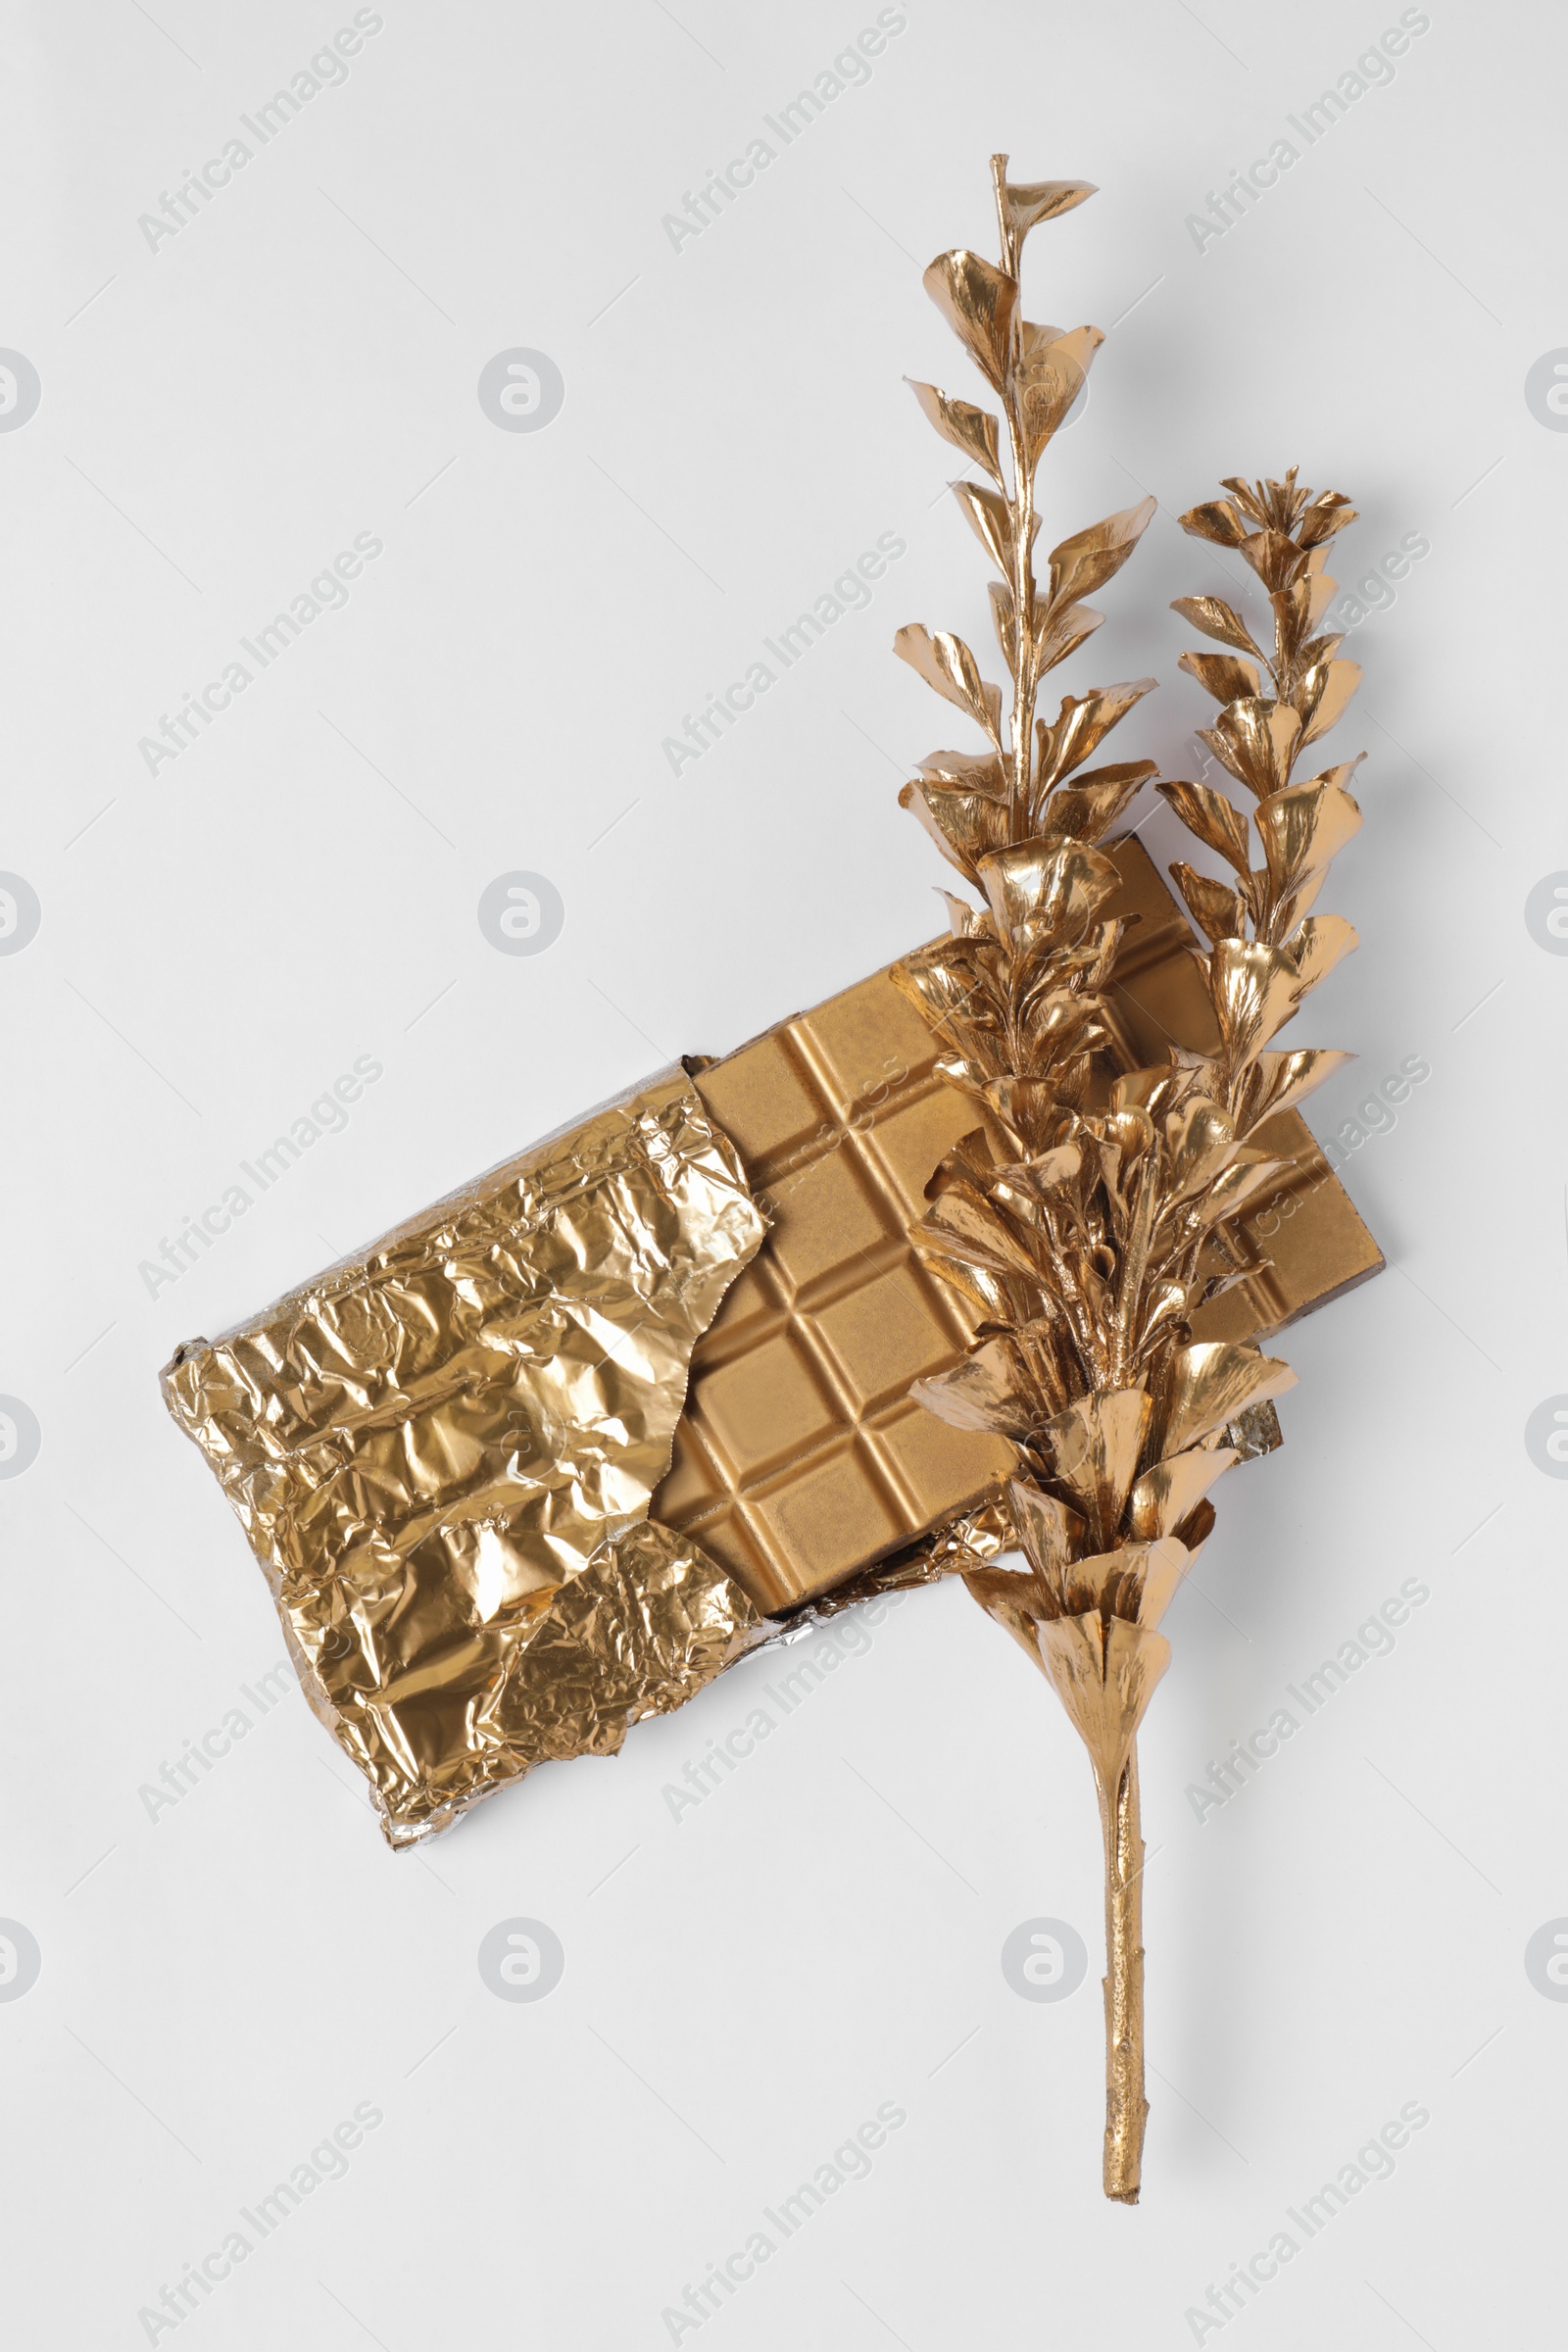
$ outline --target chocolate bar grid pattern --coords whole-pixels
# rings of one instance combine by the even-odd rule
[[[973,1122],[973,1107],[936,1075],[934,1043],[923,1022],[881,972],[697,1076],[710,1110],[739,1145],[754,1192],[774,1216],[771,1240],[734,1289],[694,1357],[692,1384],[669,1476],[654,1498],[653,1515],[699,1539],[767,1610],[799,1602],[980,1498],[1010,1466],[1011,1449],[990,1436],[953,1431],[907,1397],[910,1383],[956,1360],[972,1333],[962,1303],[922,1265],[905,1237],[924,1209],[923,1186],[943,1154]]]
[[[879,1270],[908,1269],[897,1295],[930,1309],[925,1341],[906,1349],[905,1383],[956,1358],[970,1333],[961,1303],[919,1265],[903,1235],[923,1208],[923,1186],[946,1151],[975,1120],[972,1106],[936,1077],[930,1033],[882,972],[713,1066],[697,1080],[714,1116],[740,1146],[754,1189],[778,1198],[779,1226],[696,1352],[691,1399],[653,1515],[698,1536],[766,1610],[798,1603],[979,1499],[1011,1463],[1010,1449],[986,1437],[955,1432],[878,1387],[847,1379],[820,1328],[842,1302],[874,1293]],[[1293,1166],[1231,1231],[1230,1260],[1249,1276],[1194,1319],[1199,1338],[1263,1338],[1379,1272],[1382,1254],[1296,1111],[1269,1122],[1258,1140]],[[1111,847],[1124,883],[1111,910],[1142,916],[1123,942],[1107,1004],[1114,1063],[1129,1069],[1158,1058],[1171,1039],[1199,1050],[1214,1045],[1213,1015],[1191,953],[1194,936],[1142,844],[1134,837]],[[726,1415],[717,1374],[788,1328],[807,1351],[818,1401],[831,1398],[835,1419],[791,1449],[770,1441],[780,1397],[763,1370],[748,1383],[757,1408],[750,1429]],[[879,1236],[839,1251],[834,1271],[797,1278],[803,1236],[826,1259],[834,1205],[812,1196],[807,1179],[836,1152],[855,1169],[862,1200],[874,1197],[885,1221]],[[933,1362],[939,1329],[950,1345]]]

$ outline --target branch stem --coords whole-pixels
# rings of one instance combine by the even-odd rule
[[[1024,428],[1010,390],[1005,402],[1014,488],[1010,503],[1013,564],[1009,586],[1013,604],[1012,706],[1009,720],[1011,760],[1011,838],[1015,843],[1026,839],[1032,827],[1034,791],[1033,760],[1033,720],[1037,679],[1035,674],[1033,540],[1034,488]]]
[[[1113,1792],[1097,1780],[1103,1838],[1106,1973],[1103,1984],[1106,2047],[1106,2117],[1103,2146],[1103,2188],[1106,2198],[1131,2204],[1138,2202],[1148,2103],[1145,2094],[1144,2036],[1144,1952],[1142,1940],[1142,1890],[1145,1848],[1141,1835],[1136,1750],[1133,1746]]]

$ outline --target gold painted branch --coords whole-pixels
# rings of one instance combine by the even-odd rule
[[[1325,551],[1354,514],[1341,493],[1228,476],[1224,496],[1180,517],[1188,533],[1239,555],[1269,598],[1261,641],[1225,597],[1181,598],[1175,609],[1225,652],[1184,654],[1181,665],[1220,706],[1202,736],[1215,781],[1165,780],[1159,788],[1180,821],[1230,879],[1179,861],[1170,869],[1204,944],[1192,948],[1213,1013],[1217,1052],[1181,1051],[1106,1081],[1107,990],[1121,934],[1112,832],[1155,769],[1152,760],[1084,765],[1153,682],[1147,678],[1064,699],[1054,722],[1035,715],[1042,680],[1100,625],[1087,602],[1123,567],[1154,510],[1152,499],[1064,539],[1037,564],[1035,467],[1077,398],[1102,333],[1089,325],[1065,334],[1024,317],[1020,269],[1025,236],[1095,193],[1085,181],[1012,182],[995,158],[1001,267],[964,248],[939,255],[923,281],[999,403],[1001,416],[918,384],[925,414],[971,469],[952,487],[995,570],[990,602],[1010,702],[956,634],[906,625],[894,649],[983,736],[986,750],[934,752],[900,795],[979,900],[949,896],[952,936],[911,956],[896,976],[944,1046],[943,1076],[973,1099],[975,1124],[936,1170],[913,1246],[974,1311],[983,1331],[959,1365],[915,1384],[918,1401],[957,1429],[999,1432],[1017,1448],[1006,1508],[1027,1571],[965,1566],[968,1590],[1047,1675],[1089,1750],[1100,1793],[1105,1850],[1107,2098],[1103,2187],[1113,2200],[1137,2201],[1145,2125],[1140,1829],[1133,1739],[1171,1652],[1160,1620],[1216,1522],[1209,1491],[1229,1468],[1278,1441],[1271,1400],[1295,1383],[1289,1367],[1250,1346],[1194,1340],[1195,1318],[1239,1278],[1223,1230],[1282,1171],[1261,1131],[1341,1066],[1340,1054],[1273,1045],[1307,994],[1356,944],[1348,921],[1314,909],[1332,858],[1361,824],[1346,761],[1298,780],[1296,761],[1341,716],[1360,673],[1340,656]]]

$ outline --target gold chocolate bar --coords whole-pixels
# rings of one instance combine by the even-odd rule
[[[813,1597],[974,1503],[1008,1473],[1014,1452],[1003,1440],[950,1429],[908,1396],[910,1383],[955,1361],[972,1332],[966,1306],[915,1256],[906,1231],[924,1212],[923,1187],[943,1156],[975,1123],[974,1105],[936,1074],[937,1045],[916,1010],[896,992],[885,969],[694,1074],[708,1110],[737,1146],[755,1196],[773,1220],[770,1236],[698,1348],[670,1473],[655,1494],[653,1516],[701,1542],[767,1614]]]
[[[933,1035],[883,970],[707,1067],[689,1064],[711,1115],[737,1145],[755,1195],[773,1217],[772,1234],[698,1345],[670,1472],[653,1498],[653,1516],[700,1542],[767,1614],[809,1600],[984,1500],[1012,1466],[1012,1448],[994,1435],[956,1431],[909,1400],[909,1384],[955,1362],[972,1335],[966,1306],[912,1251],[906,1231],[925,1210],[924,1187],[946,1152],[977,1122],[973,1103],[938,1076]],[[1382,1255],[1297,1113],[1287,1112],[1262,1132],[1268,1148],[1294,1163],[1280,1185],[1226,1233],[1230,1261],[1248,1277],[1204,1308],[1195,1328],[1205,1339],[1261,1338],[1381,1269]],[[1191,956],[1192,930],[1136,836],[1112,847],[1125,886],[1106,913],[1137,913],[1119,958],[1109,1011],[1117,1064],[1130,1069],[1161,1056],[1169,1037],[1197,1051],[1213,1048],[1212,1013]]]

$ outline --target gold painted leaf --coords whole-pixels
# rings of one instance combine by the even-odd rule
[[[1190,832],[1233,866],[1244,879],[1249,875],[1250,852],[1249,819],[1229,799],[1207,786],[1184,780],[1162,779],[1156,788]]]
[[[1108,1797],[1116,1789],[1135,1735],[1171,1655],[1169,1642],[1158,1633],[1117,1617],[1105,1622],[1099,1614],[1060,1618],[1039,1629],[1041,1663],[1087,1747],[1099,1783]]]
[[[1108,857],[1082,841],[1041,838],[993,853],[977,861],[977,875],[988,896],[999,930],[1010,940],[1031,920],[1068,945],[1081,936],[1101,907],[1122,886],[1119,870]]]
[[[1146,1110],[1136,1105],[1118,1105],[1107,1110],[1097,1124],[1101,1140],[1102,1157],[1107,1185],[1113,1188],[1119,1184],[1121,1168],[1145,1156],[1154,1146],[1156,1131],[1153,1120]]]
[[[1151,1543],[1124,1547],[1136,1556],[1133,1572],[1124,1578],[1123,1587],[1116,1599],[1115,1615],[1133,1619],[1142,1629],[1156,1630],[1191,1566],[1194,1554],[1185,1541],[1177,1540],[1173,1531]]]
[[[923,273],[922,284],[979,368],[999,394],[1006,385],[1017,344],[1018,283],[982,257],[961,248],[938,256]]]
[[[1157,1626],[1191,1563],[1185,1543],[1166,1537],[1131,1542],[1105,1553],[1075,1562],[1065,1581],[1066,1609],[1059,1614],[1076,1617],[1097,1607],[1104,1622],[1118,1621],[1152,1630]]]
[[[1094,1540],[1103,1546],[1115,1535],[1134,1477],[1152,1410],[1152,1399],[1145,1389],[1129,1388],[1083,1396],[1045,1425],[1043,1437],[1050,1444],[1055,1475],[1080,1504]]]
[[[1258,527],[1266,528],[1274,525],[1289,530],[1299,501],[1295,499],[1288,510],[1282,514],[1279,494],[1283,491],[1288,494],[1294,490],[1295,468],[1287,476],[1287,483],[1250,483],[1244,477],[1222,477],[1222,487],[1231,492],[1242,513]]]
[[[1241,653],[1261,659],[1261,651],[1252,638],[1242,618],[1225,600],[1207,595],[1175,599],[1170,608],[1205,634]]]
[[[926,1251],[921,1258],[928,1270],[963,1300],[976,1322],[1004,1320],[1009,1312],[1009,1296],[1004,1280],[987,1270]]]
[[[1097,1002],[1077,991],[1054,988],[1049,970],[1021,993],[1020,1019],[1026,1033],[1025,1048],[1026,1064],[1040,1071],[1051,1070],[1078,1054],[1086,1054],[1102,1042],[1104,1032]]]
[[[978,881],[976,862],[980,857],[1006,844],[1009,826],[1005,805],[986,795],[944,790],[938,785],[920,780],[906,783],[900,793],[900,806],[914,812],[944,856],[968,879]]]
[[[1249,1087],[1247,1128],[1299,1102],[1355,1055],[1336,1049],[1300,1049],[1294,1052],[1263,1052],[1257,1058]]]
[[[1000,176],[1005,167],[1006,157],[993,158],[1007,234],[1015,249],[1020,249],[1030,229],[1076,207],[1098,191],[1095,184],[1080,180],[1054,180],[1032,183],[1013,183]]]
[[[1260,692],[1259,674],[1253,662],[1232,656],[1185,652],[1179,658],[1178,664],[1222,705],[1240,698],[1257,698]]]
[[[1075,1618],[1092,1611],[1103,1619],[1116,1613],[1125,1588],[1137,1585],[1134,1572],[1142,1568],[1145,1556],[1141,1547],[1119,1547],[1077,1558],[1068,1567],[1060,1579],[1060,1605],[1047,1612],[1048,1618]],[[1119,1612],[1134,1622],[1137,1617],[1136,1592],[1128,1592],[1128,1604]]]
[[[1228,771],[1261,799],[1282,789],[1288,781],[1300,727],[1299,713],[1289,704],[1260,697],[1240,699],[1226,706],[1218,714],[1212,728],[1198,733]]]
[[[1066,332],[1026,321],[1020,327],[1020,350],[1016,375],[1016,395],[1024,432],[1027,462],[1031,474],[1048,443],[1064,419],[1084,387],[1095,355],[1104,338],[1101,330],[1088,325]]]
[[[949,484],[978,540],[1004,577],[1010,572],[1012,558],[1012,517],[1007,502],[1001,494],[983,485],[960,479]]]
[[[1343,494],[1326,490],[1309,502],[1302,517],[1298,534],[1299,543],[1304,547],[1315,547],[1357,518],[1356,513]]]
[[[1352,760],[1323,770],[1312,776],[1297,781],[1302,786],[1317,786],[1347,788],[1355,771],[1362,763],[1366,757],[1365,753],[1360,753]]]
[[[1119,512],[1068,538],[1052,551],[1050,562],[1050,593],[1053,606],[1093,594],[1118,571],[1131,555],[1156,511],[1156,501],[1149,496],[1134,507]]]
[[[1001,687],[983,682],[974,657],[965,642],[951,632],[932,633],[923,623],[904,625],[894,637],[894,650],[939,694],[972,717],[1000,749],[1001,735]]]
[[[1076,603],[1054,612],[1047,628],[1044,616],[1053,610],[1037,598],[1036,607],[1036,624],[1043,632],[1038,641],[1036,658],[1038,673],[1043,675],[1068,658],[1103,623],[1103,614],[1084,604]]]
[[[1179,517],[1180,527],[1191,535],[1230,548],[1241,547],[1249,535],[1246,525],[1229,500],[1199,505]]]
[[[1008,1484],[1007,1494],[1013,1528],[1034,1570],[1048,1585],[1058,1580],[1071,1560],[1076,1542],[1083,1534],[1083,1522],[1067,1505],[1027,1481],[1013,1480]]]
[[[1121,683],[1081,698],[1064,696],[1056,720],[1051,724],[1042,719],[1037,722],[1040,790],[1047,792],[1089,758],[1103,739],[1139,700],[1154,688],[1156,681],[1152,677]]]
[[[1163,1124],[1171,1198],[1180,1200],[1213,1183],[1232,1157],[1238,1145],[1234,1123],[1227,1109],[1204,1095],[1194,1095],[1167,1115]]]
[[[982,1039],[978,1053],[969,1054],[948,1053],[939,1057],[934,1066],[939,1076],[957,1091],[982,1101],[987,1100],[987,1090],[1003,1073],[999,1056],[984,1057],[989,1041]]]
[[[1343,916],[1331,914],[1306,917],[1289,943],[1299,976],[1298,994],[1303,996],[1359,945],[1358,936],[1353,926]]]
[[[1149,1539],[1171,1535],[1196,1507],[1219,1477],[1241,1458],[1234,1449],[1218,1446],[1172,1454],[1138,1479],[1129,1498],[1128,1519],[1135,1537]]]
[[[1333,597],[1337,583],[1319,571],[1304,574],[1288,589],[1273,595],[1270,599],[1284,658],[1289,662],[1293,662],[1321,618]]]
[[[1345,639],[1342,633],[1321,634],[1312,638],[1299,649],[1299,662],[1307,669],[1324,664],[1332,660]]]
[[[1040,1648],[1039,1624],[1045,1600],[1032,1577],[999,1569],[983,1567],[962,1572],[962,1580],[972,1598],[1017,1642],[1040,1671],[1046,1672]]]
[[[1203,936],[1213,945],[1224,939],[1245,936],[1246,925],[1241,901],[1235,888],[1199,871],[1184,861],[1178,860],[1171,863],[1169,870],[1187,906]]]
[[[1166,1338],[1174,1335],[1175,1325],[1189,1320],[1198,1305],[1198,1278],[1186,1282],[1168,1276],[1152,1285],[1147,1294],[1139,1351],[1140,1368],[1148,1364],[1158,1348],[1162,1347]]]
[[[1214,1181],[1203,1204],[1204,1222],[1213,1224],[1238,1214],[1244,1206],[1284,1172],[1290,1163],[1259,1152],[1242,1150]]]
[[[1297,1385],[1297,1376],[1285,1362],[1265,1356],[1255,1348],[1228,1342],[1197,1342],[1177,1351],[1172,1361],[1165,1419],[1159,1446],[1162,1460],[1184,1451],[1250,1408],[1277,1396]]]
[[[1264,850],[1269,881],[1278,900],[1294,897],[1300,912],[1334,858],[1359,829],[1363,818],[1356,801],[1340,786],[1313,783],[1291,786],[1262,800],[1253,815]]]
[[[920,1221],[909,1228],[910,1238],[917,1248],[927,1247],[1000,1274],[1020,1276],[1038,1284],[1040,1268],[1004,1221],[968,1187],[955,1185],[941,1194]]]
[[[1052,1086],[1009,1071],[990,1082],[984,1092],[988,1106],[1020,1152],[1041,1153],[1048,1150],[1061,1130],[1062,1114],[1060,1100]]]
[[[917,763],[920,775],[944,784],[1005,801],[1010,789],[1009,772],[1002,757],[995,753],[967,753],[944,750],[931,755]]]
[[[964,1431],[992,1431],[1020,1441],[1027,1438],[1039,1420],[1038,1408],[1022,1386],[1014,1351],[1002,1341],[992,1339],[950,1369],[912,1384],[909,1396],[950,1426]]]
[[[1033,1194],[1044,1197],[1075,1187],[1083,1165],[1083,1147],[1077,1142],[1070,1139],[1031,1155],[1019,1168]],[[1046,1302],[1048,1310],[1047,1321],[1055,1310],[1055,1303],[1048,1294]]]
[[[1157,1064],[1120,1074],[1113,1080],[1109,1100],[1113,1110],[1137,1108],[1162,1112],[1171,1106],[1177,1091],[1176,1075],[1169,1064]]]
[[[1242,541],[1240,552],[1265,587],[1272,592],[1288,588],[1307,566],[1307,557],[1291,538],[1278,531],[1267,529],[1251,534]]]
[[[1301,706],[1304,722],[1300,739],[1301,748],[1327,733],[1345,712],[1363,675],[1360,665],[1348,660],[1331,660],[1315,665],[1307,671],[1301,683]]]
[[[966,960],[958,952],[970,943],[949,939],[918,950],[892,968],[893,983],[918,1006],[929,1025],[957,1023],[971,1051],[989,1050],[984,1032],[1000,1033],[1001,1022],[985,981],[983,967],[973,956]]]
[[[1001,489],[1005,487],[999,450],[999,421],[993,415],[965,401],[953,398],[931,385],[906,377],[927,418],[951,445],[983,468]]]
[[[1249,1060],[1296,1011],[1299,992],[1298,979],[1294,959],[1288,951],[1227,938],[1214,946],[1207,956],[1210,990],[1227,1060],[1233,1069]]]
[[[1151,760],[1106,766],[1080,774],[1073,785],[1060,785],[1048,796],[1043,814],[1042,833],[1051,837],[1072,836],[1092,844],[1099,842],[1131,804],[1144,784],[1157,772],[1157,762]]]

